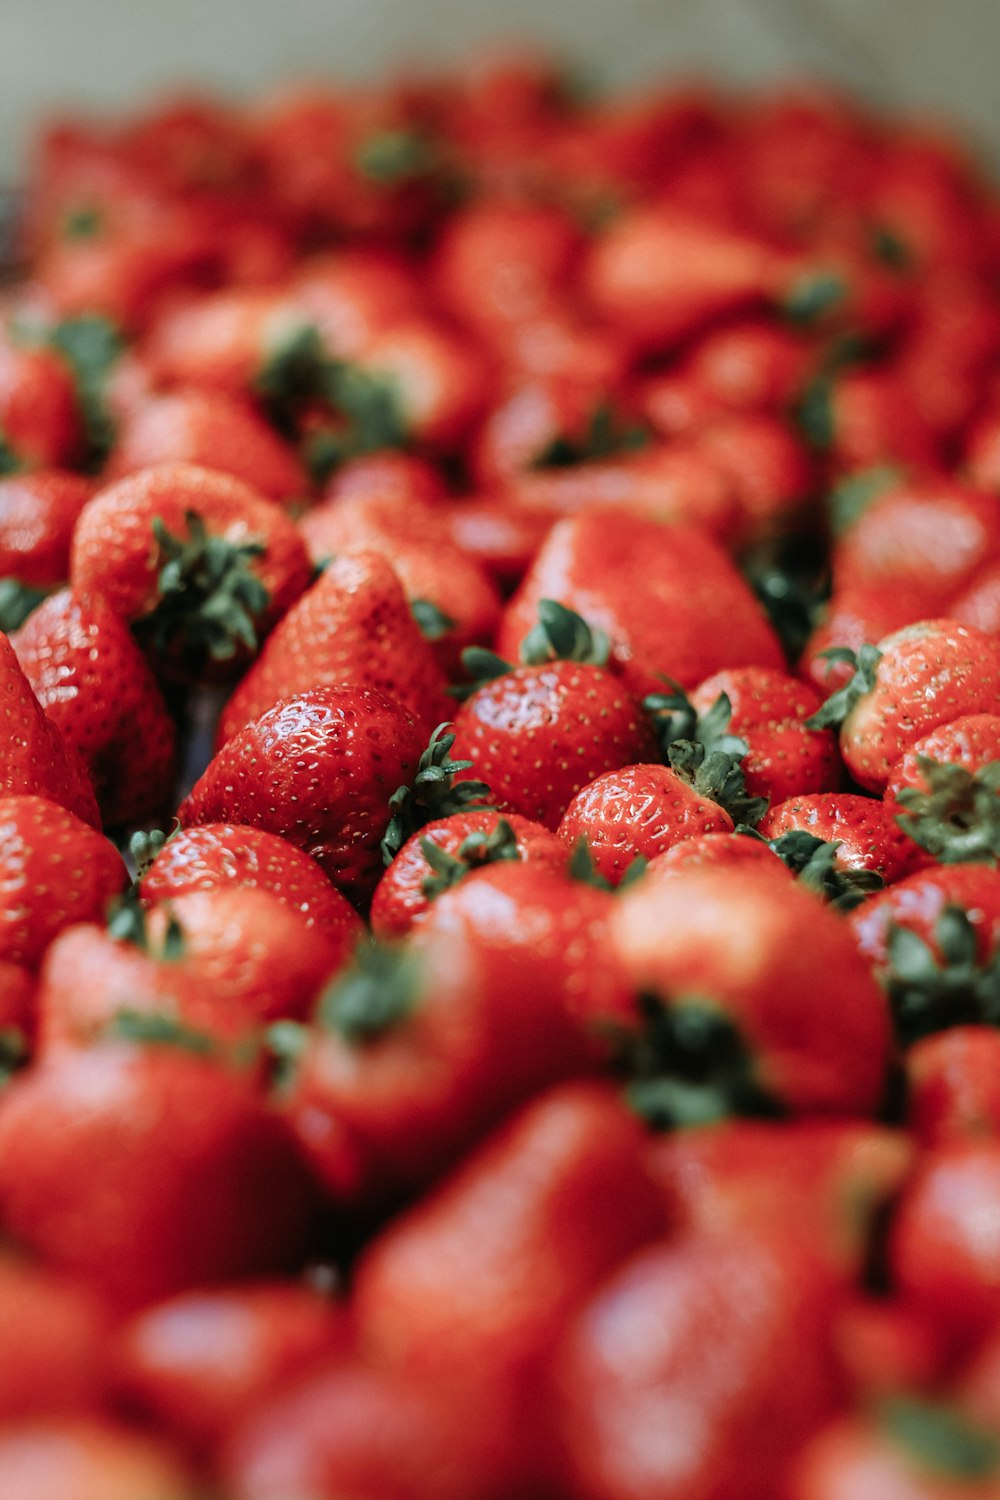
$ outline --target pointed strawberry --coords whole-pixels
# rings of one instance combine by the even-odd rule
[[[84,595],[62,589],[38,607],[11,640],[19,661],[48,717],[87,764],[107,826],[122,826],[160,815],[169,807],[174,780],[176,731],[150,667],[125,624],[102,595]]]
[[[429,729],[449,716],[444,679],[406,601],[401,582],[387,560],[376,552],[366,551],[338,556],[289,611],[228,701],[219,724],[219,743],[223,743],[283,698],[319,687],[353,684],[369,687],[398,700]]]
[[[10,475],[0,479],[0,579],[14,578],[25,584],[47,589],[60,586],[68,576],[72,537],[77,518],[94,491],[93,481],[81,475],[55,469],[26,474]]]
[[[84,763],[76,749],[67,743],[57,727],[44,713],[7,637],[0,633],[0,695],[5,709],[6,733],[3,738],[4,761],[0,789],[6,794],[34,794],[59,804],[93,827],[100,827],[100,816],[94,791]]]

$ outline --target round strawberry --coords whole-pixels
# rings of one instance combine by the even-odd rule
[[[951,863],[969,860],[996,863],[1000,853],[1000,714],[973,714],[962,716],[922,737],[897,763],[886,789],[885,804],[906,834],[940,862]]]
[[[15,578],[25,585],[46,589],[61,585],[68,576],[71,542],[76,519],[93,493],[93,482],[81,475],[57,470],[47,470],[34,473],[10,475],[0,479],[0,578]]]
[[[0,1429],[0,1472],[3,1476],[5,1500],[36,1500],[43,1494],[47,1500],[198,1500],[199,1483],[165,1444],[97,1416],[58,1420],[48,1414],[33,1421]]]
[[[792,830],[802,830],[827,843],[837,843],[837,862],[850,870],[868,870],[876,872],[887,885],[903,877],[922,861],[920,853],[909,836],[898,827],[890,809],[877,799],[853,793],[830,792],[793,797],[770,809],[759,822],[758,830],[766,839],[776,839]]]

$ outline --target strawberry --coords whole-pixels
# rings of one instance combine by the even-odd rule
[[[254,390],[271,356],[289,346],[309,323],[286,292],[267,287],[236,287],[220,290],[169,309],[156,320],[143,346],[148,366],[158,386],[190,386],[245,397]]]
[[[949,1404],[895,1393],[872,1415],[852,1415],[831,1423],[804,1445],[793,1465],[788,1500],[882,1500],[890,1495],[903,1500],[962,1500],[966,1496],[992,1500],[1000,1491],[1000,1461],[994,1427],[980,1425]]]
[[[0,1203],[6,1230],[54,1267],[79,1278],[119,1308],[135,1308],[210,1281],[264,1273],[294,1264],[304,1245],[314,1206],[313,1191],[283,1125],[257,1098],[249,1081],[212,1058],[169,1043],[141,1046],[116,1043],[84,1051],[63,1051],[23,1073],[5,1090],[0,1106]]]
[[[486,495],[467,497],[447,504],[441,512],[451,537],[465,554],[479,563],[503,592],[508,593],[519,583],[557,517],[553,514],[511,505],[502,497]]]
[[[384,940],[405,936],[414,924],[423,921],[436,898],[478,868],[500,861],[515,860],[538,862],[555,871],[565,870],[568,855],[562,842],[540,824],[514,814],[506,818],[491,810],[470,810],[428,823],[405,842],[379,882],[371,907],[371,924],[375,936]]]
[[[772,873],[783,870],[842,913],[851,910],[884,885],[880,875],[862,866],[853,866],[837,859],[840,843],[827,841],[799,828],[793,828],[773,838],[766,838],[760,831],[741,825],[737,832],[697,835],[682,841],[650,861],[645,874],[649,881],[668,881],[682,875],[685,870],[695,867],[738,867],[750,872],[754,866],[762,866]]]
[[[4,1253],[0,1260],[0,1317],[5,1333],[0,1352],[0,1411],[4,1424],[27,1419],[96,1408],[102,1400],[106,1384],[106,1321],[96,1301],[84,1290],[47,1269]]]
[[[302,502],[309,493],[309,479],[293,451],[249,404],[224,393],[191,389],[163,394],[144,403],[120,425],[105,476],[110,482],[152,466],[179,463],[193,464],[228,473],[279,505]]]
[[[659,690],[664,675],[689,688],[721,668],[750,665],[782,669],[783,653],[757,602],[729,559],[706,537],[684,527],[669,527],[631,515],[596,510],[559,523],[550,533],[505,614],[498,637],[499,653],[509,656],[537,617],[539,599],[552,596],[609,636],[612,663],[632,691],[640,695]]]
[[[1000,707],[1000,642],[974,627],[943,619],[911,624],[882,639],[877,648],[866,643],[848,662],[856,671],[846,688],[833,695],[807,723],[809,727],[840,726],[840,748],[847,767],[863,788],[883,793],[897,763],[927,732],[967,714],[997,712]]]
[[[649,997],[649,1042],[632,1058],[638,1073],[632,1096],[655,1120],[712,1119],[734,1108],[757,1113],[774,1101],[795,1113],[872,1113],[881,1098],[889,1052],[889,1018],[885,1003],[839,915],[823,908],[815,896],[762,864],[751,873],[747,868],[691,868],[668,879],[643,879],[621,897],[612,920],[612,938],[636,989]]]
[[[81,428],[72,376],[65,360],[52,350],[16,343],[5,334],[0,339],[0,473],[8,474],[22,468],[47,469],[71,466],[81,441]]]
[[[103,594],[112,608],[145,636],[158,654],[180,648],[197,663],[206,656],[222,663],[257,645],[259,636],[272,626],[303,591],[309,580],[309,563],[293,523],[280,509],[234,477],[179,462],[146,469],[100,491],[84,509],[75,528],[70,581],[78,591]]]
[[[80,475],[58,470],[46,470],[28,474],[10,475],[0,480],[0,578],[16,578],[23,584],[46,590],[60,585],[68,576],[71,541],[76,519],[93,492],[93,482]]]
[[[449,716],[444,679],[411,613],[397,575],[386,558],[371,550],[338,556],[286,615],[226,704],[219,725],[219,743],[224,743],[283,698],[322,687],[340,687],[351,683],[369,687],[398,701],[429,728]]]
[[[412,318],[377,333],[357,361],[357,368],[367,380],[388,390],[397,405],[402,430],[410,440],[437,451],[452,451],[460,447],[487,404],[493,388],[489,365],[475,345],[462,339],[442,325],[427,318]]]
[[[945,1031],[936,1032],[916,1042],[906,1055],[907,1125],[924,1148],[932,1148],[972,1139],[1000,1139],[1000,1033],[991,1025],[956,1025]]]
[[[833,792],[793,797],[771,808],[760,821],[759,831],[765,838],[776,839],[792,830],[802,830],[825,842],[837,844],[837,863],[849,870],[867,870],[877,873],[887,885],[911,872],[920,862],[919,852],[907,834],[897,826],[891,812],[878,800],[856,794]]]
[[[737,500],[739,534],[744,541],[759,542],[794,529],[805,517],[808,499],[814,487],[813,461],[802,443],[778,417],[765,414],[733,415],[718,417],[698,432],[700,450],[730,479]]]
[[[185,893],[129,924],[121,912],[108,930],[81,924],[63,933],[46,956],[37,998],[40,1048],[47,1053],[60,1047],[87,1045],[113,1029],[119,1015],[139,1026],[162,1017],[224,1044],[246,1040],[268,1022],[305,1016],[324,982],[346,963],[357,934],[348,930],[338,944],[267,891],[237,886]]]
[[[818,374],[805,388],[797,407],[798,423],[806,438],[818,452],[827,454],[837,474],[884,464],[901,464],[920,469],[939,470],[942,458],[940,441],[913,402],[909,388],[891,368],[881,369],[850,369]]]
[[[746,742],[747,751],[741,765],[749,794],[765,797],[774,805],[800,793],[822,793],[835,791],[840,781],[840,769],[835,738],[830,729],[809,729],[804,721],[820,707],[820,696],[809,686],[775,670],[757,666],[725,669],[710,676],[691,693],[690,703],[697,714],[707,714],[723,693],[730,707],[729,732]]]
[[[82,760],[76,750],[66,742],[56,725],[46,716],[18,662],[13,644],[0,632],[0,683],[8,726],[4,749],[3,792],[8,795],[33,794],[65,807],[68,811],[94,827],[100,826],[100,816],[93,788]]]
[[[167,1445],[97,1415],[69,1420],[49,1416],[17,1426],[5,1427],[0,1434],[0,1472],[4,1477],[6,1500],[34,1500],[42,1493],[51,1500],[197,1500],[198,1483]]]
[[[798,668],[800,675],[826,694],[845,686],[854,674],[850,659],[836,654],[839,649],[845,648],[857,654],[865,644],[880,640],[888,634],[913,623],[921,614],[921,592],[898,590],[888,593],[878,590],[846,590],[834,592],[824,612],[824,619],[815,628],[806,643]]]
[[[707,332],[683,359],[675,373],[681,378],[688,376],[717,409],[739,412],[783,412],[789,407],[806,376],[810,357],[808,345],[794,332],[778,323],[761,320],[729,321]]]
[[[170,804],[175,768],[175,729],[152,672],[127,627],[101,594],[82,595],[67,589],[52,595],[36,609],[11,640],[19,662],[47,716],[87,765],[105,821],[110,827],[133,823],[161,814]]]
[[[300,530],[311,555],[317,565],[346,551],[380,552],[394,568],[411,607],[445,675],[457,675],[462,648],[493,636],[500,613],[500,600],[493,584],[476,560],[470,559],[449,536],[446,515],[441,507],[411,495],[387,496],[376,492],[332,496],[312,509],[303,519]]]
[[[291,908],[345,952],[360,934],[362,928],[355,912],[307,855],[286,841],[259,828],[226,824],[207,824],[176,830],[168,839],[158,832],[134,837],[131,850],[138,863],[139,894],[145,904],[159,904],[193,891],[237,887],[263,889]]]
[[[969,714],[935,729],[918,741],[896,765],[886,789],[885,804],[905,833],[936,859],[947,864],[969,860],[997,863],[1000,853],[1000,714]]]
[[[417,773],[422,741],[419,723],[409,711],[374,688],[319,687],[281,701],[233,735],[213,759],[177,812],[182,826],[222,822],[242,823],[281,835],[313,857],[337,887],[354,900],[367,900],[375,886],[380,865],[379,845],[391,820],[390,797]]]
[[[578,616],[550,599],[539,603],[539,623],[520,646],[523,665],[515,667],[487,653],[466,652],[466,666],[474,674],[480,665],[487,678],[465,701],[455,718],[456,754],[467,757],[490,787],[498,806],[555,830],[575,794],[602,772],[650,758],[653,736],[630,692],[606,669],[608,643]]]

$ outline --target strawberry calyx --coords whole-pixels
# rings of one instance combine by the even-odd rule
[[[747,792],[744,775],[738,760],[727,751],[711,749],[699,741],[679,740],[667,746],[667,765],[700,796],[717,803],[732,819],[733,823],[754,827],[766,813],[769,803],[767,798],[752,796]]]
[[[644,855],[638,854],[630,861],[617,885],[608,880],[596,867],[586,835],[581,834],[575,844],[566,871],[571,880],[614,894],[626,889],[641,878],[648,867],[648,861]]]
[[[871,894],[884,888],[885,882],[876,871],[848,867],[836,858],[842,841],[825,841],[803,829],[790,829],[774,839],[765,839],[757,830],[741,825],[734,831],[765,843],[805,886],[812,890],[838,911],[847,912],[862,904]]]
[[[917,763],[928,790],[905,786],[898,794],[897,801],[903,810],[896,818],[897,825],[923,849],[943,864],[978,862],[995,865],[1000,857],[1000,759],[992,761],[974,773],[959,765],[939,762],[919,754]]]
[[[736,759],[743,759],[750,752],[746,740],[728,731],[733,710],[727,693],[721,692],[708,710],[700,714],[680,684],[664,676],[664,681],[670,689],[669,693],[651,693],[644,698],[642,707],[650,716],[665,760],[671,745],[681,741],[692,741],[702,744],[707,752],[721,751]]]
[[[789,321],[798,327],[811,327],[817,324],[829,313],[843,304],[847,297],[849,288],[847,282],[843,276],[835,272],[820,269],[811,271],[797,280],[785,296],[782,310]]]
[[[20,471],[23,466],[23,462],[0,429],[0,478]]]
[[[844,664],[852,667],[853,675],[849,681],[826,700],[816,712],[804,721],[806,728],[813,729],[828,727],[839,728],[859,701],[875,688],[878,665],[883,653],[873,644],[864,642],[856,653],[849,647],[834,646],[819,655],[834,664]]]
[[[161,654],[178,643],[195,659],[231,660],[239,647],[254,651],[258,643],[256,622],[270,601],[269,591],[252,569],[253,562],[267,551],[261,541],[234,542],[209,532],[199,512],[186,511],[187,539],[170,533],[159,516],[153,520],[152,527],[157,553],[159,599],[153,610],[134,624],[140,640]]]
[[[942,910],[933,929],[937,952],[913,929],[895,924],[888,934],[889,967],[885,981],[899,1039],[905,1046],[935,1032],[966,1024],[1000,1025],[1000,945],[984,961],[979,960],[979,937],[966,909],[951,904]]]
[[[901,473],[899,469],[889,465],[880,465],[852,473],[840,480],[829,493],[826,500],[826,506],[832,532],[835,537],[840,538],[855,525],[874,501],[901,479]]]
[[[584,462],[608,458],[622,453],[635,452],[646,446],[651,438],[648,430],[640,424],[625,422],[610,402],[603,402],[595,406],[585,432],[578,438],[563,434],[557,435],[538,455],[531,464],[532,469],[540,470],[573,466]]]
[[[424,598],[410,600],[410,611],[425,640],[432,642],[438,641],[455,629],[457,622],[432,601]]]
[[[474,769],[474,762],[466,760],[451,760],[450,753],[456,738],[448,722],[436,726],[418,764],[413,783],[399,787],[389,800],[391,815],[381,846],[384,863],[388,866],[408,839],[429,822],[471,809],[492,810],[488,801],[491,794],[489,786],[480,780],[454,780],[459,773]]]
[[[148,921],[149,912],[140,899],[138,885],[133,883],[110,905],[106,926],[107,933],[114,941],[128,943],[160,962],[176,962],[185,956],[186,946],[183,929],[172,911],[168,911],[168,918],[161,942],[153,944],[149,930]]]
[[[1000,1472],[1000,1440],[996,1433],[977,1426],[964,1414],[950,1407],[922,1398],[896,1396],[886,1401],[878,1411],[879,1425],[888,1437],[922,1468],[961,1481],[986,1479]]]
[[[26,1037],[19,1027],[8,1026],[0,1029],[0,1090],[4,1087],[16,1073],[26,1066],[30,1058],[30,1051]]]
[[[797,561],[787,566],[780,565],[766,555],[757,556],[751,555],[741,561],[742,570],[780,640],[789,664],[796,663],[821,619],[830,596],[831,584],[829,569],[817,558]]]
[[[112,370],[124,351],[125,343],[118,329],[107,319],[94,313],[61,321],[45,334],[48,345],[62,355],[70,367],[76,388],[77,401],[83,425],[85,446],[81,467],[94,474],[101,469],[115,441],[116,424],[107,401],[107,384]]]
[[[542,598],[538,606],[538,622],[522,640],[519,650],[520,661],[524,665],[542,665],[554,661],[565,661],[605,666],[610,656],[610,641],[605,632],[590,626],[582,616],[553,599]]]
[[[140,830],[134,833],[129,840],[128,849],[129,860],[135,869],[137,883],[145,876],[165,846],[181,829],[178,821],[169,835],[160,829]]]
[[[349,967],[326,988],[320,997],[315,1014],[316,1023],[324,1030],[335,1033],[350,1043],[362,1045],[376,1041],[407,1018],[417,1006],[421,992],[421,967],[417,956],[405,947],[379,943],[360,945]]]
[[[0,581],[0,630],[7,635],[18,629],[30,615],[48,596],[48,591],[29,586],[12,577],[2,577]]]
[[[440,153],[434,141],[428,136],[416,130],[386,129],[369,134],[355,150],[353,160],[354,169],[368,181],[382,187],[392,187],[421,180],[433,175],[440,162]]]
[[[684,995],[666,1005],[658,996],[646,993],[639,996],[641,1024],[637,1032],[622,1032],[615,1037],[617,1065],[630,1077],[625,1094],[630,1107],[655,1130],[707,1125],[732,1115],[773,1116],[781,1112],[777,1103],[755,1080],[752,1055],[733,1021],[710,998]]]
[[[421,838],[420,847],[432,873],[425,877],[421,884],[421,890],[424,896],[432,900],[457,884],[474,870],[499,862],[520,860],[522,856],[518,846],[515,832],[509,822],[501,818],[492,831],[473,831],[463,839],[456,852],[450,852],[430,838]]]
[[[160,1011],[142,1011],[123,1008],[112,1017],[101,1033],[102,1040],[131,1042],[147,1046],[168,1046],[199,1056],[215,1056],[219,1050],[216,1041],[206,1034],[186,1025],[175,1017]]]

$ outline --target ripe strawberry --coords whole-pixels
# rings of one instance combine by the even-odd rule
[[[760,542],[794,529],[802,522],[815,482],[812,459],[804,445],[780,418],[768,414],[722,415],[706,425],[696,434],[702,451],[729,478],[738,501],[738,535],[746,542]]]
[[[313,857],[338,888],[355,901],[369,899],[380,870],[379,845],[391,820],[390,797],[416,775],[423,739],[419,723],[408,710],[372,687],[319,687],[282,700],[234,734],[213,759],[177,813],[183,827],[206,823],[237,822],[278,834]]]
[[[3,960],[36,968],[51,941],[66,926],[80,921],[103,920],[108,905],[128,880],[124,864],[111,843],[66,810],[36,795],[6,796],[0,799],[0,863],[2,898],[0,921]]]
[[[888,593],[878,590],[855,590],[834,591],[825,611],[825,619],[812,631],[798,665],[799,673],[823,693],[828,694],[846,685],[851,679],[854,670],[847,658],[829,654],[837,648],[845,648],[857,654],[863,646],[911,624],[921,616],[921,592],[898,590]]]
[[[346,929],[338,942],[266,891],[235,886],[185,893],[129,923],[116,917],[109,930],[87,925],[73,926],[48,951],[38,991],[39,1043],[42,1050],[90,1044],[113,1028],[120,1014],[141,1028],[146,1018],[164,1018],[222,1043],[246,1041],[268,1022],[305,1017],[324,982],[348,961],[357,933]]]
[[[190,892],[237,887],[263,889],[302,916],[310,927],[316,927],[345,954],[363,930],[356,913],[309,857],[285,840],[258,828],[228,824],[207,824],[177,830],[165,840],[163,834],[140,835],[133,839],[132,852],[137,859],[140,897],[145,904],[159,904]]]
[[[848,664],[855,666],[855,677],[808,721],[810,727],[840,726],[840,746],[845,763],[857,781],[868,790],[883,793],[897,763],[926,733],[961,716],[1000,711],[1000,642],[975,628],[944,619],[911,624],[882,639],[877,648],[865,644]]]
[[[761,320],[745,320],[726,323],[707,332],[682,360],[677,373],[689,377],[717,408],[737,412],[761,412],[782,413],[790,406],[806,377],[811,356],[808,344],[797,334],[780,323]]]
[[[337,557],[288,612],[226,704],[219,723],[219,743],[224,743],[283,698],[322,687],[364,686],[396,700],[429,728],[450,716],[443,677],[411,613],[398,578],[388,561],[375,551],[363,551]]]
[[[413,318],[377,333],[357,361],[357,367],[369,381],[383,385],[395,400],[403,432],[416,443],[440,451],[453,451],[462,444],[489,401],[493,384],[488,363],[477,347],[429,318]]]
[[[283,1125],[258,1099],[249,1080],[210,1058],[171,1044],[141,1046],[118,1044],[56,1054],[13,1081],[0,1100],[0,1203],[8,1232],[60,1270],[78,1277],[120,1308],[134,1308],[212,1281],[260,1274],[293,1265],[303,1248],[314,1205],[314,1193]]]
[[[85,1290],[50,1271],[5,1252],[0,1259],[0,1318],[5,1333],[0,1350],[0,1416],[5,1425],[27,1419],[95,1409],[103,1399],[107,1382],[107,1321],[96,1301]]]
[[[916,1042],[905,1057],[907,1089],[907,1126],[925,1149],[972,1139],[1000,1139],[1000,1033],[991,1025],[957,1025],[945,1031],[935,1033]]]
[[[487,495],[468,497],[447,503],[442,512],[450,535],[464,553],[480,564],[504,594],[510,593],[519,583],[557,517],[542,510],[537,511],[511,505],[504,497]]]
[[[496,862],[514,860],[537,862],[554,871],[564,871],[568,857],[564,844],[540,824],[514,814],[506,818],[492,810],[470,810],[428,823],[405,842],[380,881],[371,905],[371,926],[376,937],[384,940],[403,937],[415,923],[423,921],[436,898],[473,871]]]
[[[806,438],[817,451],[826,454],[838,475],[885,464],[911,466],[918,470],[940,470],[943,454],[936,433],[914,404],[908,385],[890,368],[862,368],[822,373],[806,386],[797,406],[798,423]]]
[[[149,666],[124,623],[101,594],[84,595],[65,589],[51,596],[35,610],[11,641],[19,662],[47,716],[87,766],[106,825],[132,824],[163,813],[170,804],[175,768],[175,728]]]
[[[79,591],[103,594],[115,612],[145,635],[159,654],[180,648],[198,662],[205,657],[224,662],[257,645],[259,637],[279,619],[307,586],[310,571],[305,549],[291,520],[276,506],[234,477],[180,462],[147,469],[101,490],[83,509],[75,530],[71,563],[71,583]]]
[[[197,1500],[198,1483],[167,1445],[97,1415],[69,1420],[46,1415],[30,1422],[6,1427],[0,1431],[0,1471],[4,1479],[6,1500],[34,1500],[43,1493],[50,1500]]]
[[[908,874],[922,862],[919,852],[907,834],[898,827],[891,813],[880,800],[851,793],[833,792],[793,797],[771,808],[760,821],[759,831],[765,838],[776,839],[791,830],[802,830],[826,842],[837,844],[837,862],[850,870],[868,870],[877,873],[887,885]]]
[[[145,357],[157,385],[169,388],[191,386],[243,397],[253,392],[269,360],[300,336],[307,320],[286,292],[268,287],[237,287],[223,289],[168,309],[155,322],[143,345]]]
[[[219,391],[189,389],[157,396],[138,407],[119,427],[115,444],[109,458],[106,478],[110,482],[150,467],[178,463],[193,464],[228,473],[270,500],[285,505],[304,501],[310,490],[309,478],[294,452],[249,404]]]
[[[46,470],[33,473],[8,476],[0,480],[0,578],[15,578],[23,584],[44,590],[61,585],[68,576],[71,541],[77,517],[93,492],[93,483],[83,476],[58,470]]]
[[[990,1500],[1000,1492],[1000,1467],[993,1424],[980,1425],[949,1404],[899,1394],[897,1389],[873,1415],[850,1415],[828,1425],[803,1446],[792,1467],[788,1500],[884,1500],[891,1495],[901,1500],[961,1500],[965,1497]]]
[[[753,595],[728,558],[707,538],[687,528],[666,526],[634,516],[597,510],[563,521],[553,528],[506,612],[498,636],[498,651],[509,656],[537,617],[540,598],[555,598],[610,637],[612,664],[636,695],[659,691],[665,676],[689,688],[723,667],[758,665],[780,670],[784,663],[782,650]]]
[[[773,805],[797,794],[835,791],[840,781],[840,766],[835,737],[830,730],[807,728],[805,720],[820,707],[820,696],[809,686],[770,668],[751,666],[718,671],[699,685],[690,695],[691,705],[698,714],[707,714],[723,693],[730,706],[729,732],[746,742],[748,749],[741,765],[749,794],[768,798]]]
[[[889,1052],[890,1028],[886,1004],[840,917],[762,863],[757,869],[691,868],[666,880],[645,878],[621,897],[612,920],[612,937],[634,986],[649,998],[649,1046],[638,1051],[634,1100],[656,1120],[712,1119],[733,1109],[759,1113],[772,1100],[795,1113],[873,1113],[881,1098]]]
[[[500,613],[500,599],[494,586],[477,561],[469,558],[449,535],[444,508],[411,495],[388,496],[374,491],[354,495],[332,494],[303,517],[300,529],[314,563],[321,563],[345,551],[380,552],[392,566],[405,591],[411,609],[429,641],[440,666],[447,675],[457,675],[462,648],[493,637]]]
[[[752,869],[762,865],[769,870],[785,870],[792,879],[792,870],[776,856],[771,846],[764,838],[749,838],[743,834],[725,832],[695,835],[672,846],[650,861],[643,878],[647,881],[674,879],[688,869],[706,867],[710,868],[735,866],[746,870],[750,879]]]
[[[607,658],[608,643],[578,616],[550,599],[539,603],[539,623],[521,644],[521,666],[514,667],[487,653],[466,652],[466,665],[474,674],[480,665],[488,679],[473,691],[455,717],[456,754],[468,758],[487,783],[498,806],[555,830],[575,794],[602,772],[649,759],[655,741],[635,699],[603,665]]]
[[[13,644],[0,632],[0,685],[7,723],[7,733],[3,742],[4,760],[2,791],[8,795],[33,794],[65,807],[68,811],[94,827],[100,826],[100,816],[93,788],[83,762],[75,749],[67,744],[57,727],[45,714],[17,660]]]
[[[996,863],[1000,849],[1000,714],[969,714],[937,728],[917,742],[896,765],[886,789],[885,804],[906,834],[936,859],[946,864],[968,860]]]
[[[22,468],[50,469],[71,466],[81,442],[82,433],[72,376],[67,362],[53,350],[14,343],[6,334],[0,340],[0,473],[7,474]]]

